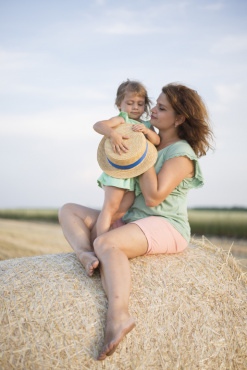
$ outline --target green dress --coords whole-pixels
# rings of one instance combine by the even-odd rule
[[[195,173],[193,178],[186,178],[177,186],[165,200],[155,207],[150,207],[146,206],[145,201],[140,188],[138,179],[136,178],[135,194],[136,196],[134,203],[126,213],[123,218],[124,222],[127,223],[150,216],[158,216],[164,218],[173,225],[188,242],[190,238],[190,226],[188,221],[187,206],[187,194],[190,189],[203,186],[203,176],[198,162],[198,158],[189,144],[185,140],[181,140],[159,151],[157,160],[154,166],[155,167],[156,175],[160,171],[165,161],[175,157],[185,156],[194,161],[194,167]]]
[[[97,181],[99,186],[101,187],[106,186],[111,186],[124,189],[131,191],[134,191],[135,187],[135,178],[121,179],[115,178],[110,176],[103,172],[100,176]],[[117,116],[123,117],[126,123],[136,124],[142,122],[147,128],[151,129],[151,125],[149,121],[140,121],[140,122],[133,120],[129,118],[127,113],[125,112],[119,112],[121,113]]]

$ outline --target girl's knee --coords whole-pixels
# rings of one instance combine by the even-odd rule
[[[112,215],[113,216],[117,212],[119,208],[119,204],[113,200],[111,202],[107,202],[107,204],[104,204],[102,209],[102,213],[106,212],[107,213]]]

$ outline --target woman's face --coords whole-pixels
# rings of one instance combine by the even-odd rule
[[[172,126],[175,127],[176,117],[177,119],[176,113],[169,102],[166,96],[166,94],[162,93],[161,93],[157,100],[157,102],[156,106],[151,109],[151,119],[150,121],[152,125],[156,127],[160,130],[164,129],[168,129],[172,127]]]

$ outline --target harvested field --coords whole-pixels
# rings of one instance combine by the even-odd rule
[[[48,254],[72,252],[72,249],[64,238],[60,225],[54,223],[46,222],[24,221],[18,220],[0,219],[0,260],[10,259],[10,258],[34,256]],[[204,240],[225,250],[230,250],[235,257],[240,260],[241,264],[247,269],[247,240],[242,239],[222,238],[213,237],[209,236],[208,238],[203,237]],[[193,240],[201,240],[201,238],[197,237]]]
[[[42,222],[22,221],[0,219],[0,260],[11,259],[11,258],[33,256],[66,252],[72,252],[72,249],[64,238],[60,225],[56,224]]]

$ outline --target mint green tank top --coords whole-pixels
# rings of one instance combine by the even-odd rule
[[[155,207],[147,207],[139,185],[138,179],[136,177],[136,184],[135,189],[136,197],[134,202],[123,218],[124,222],[127,223],[143,218],[151,216],[157,216],[162,217],[172,224],[185,239],[189,242],[190,238],[190,226],[188,221],[187,206],[187,195],[189,190],[193,188],[198,188],[203,186],[203,176],[198,162],[198,158],[189,144],[185,140],[181,140],[159,151],[158,152],[158,157],[154,167],[156,174],[158,174],[166,160],[176,157],[185,156],[194,161],[194,165],[195,173],[193,178],[186,178],[177,186],[165,200]]]

